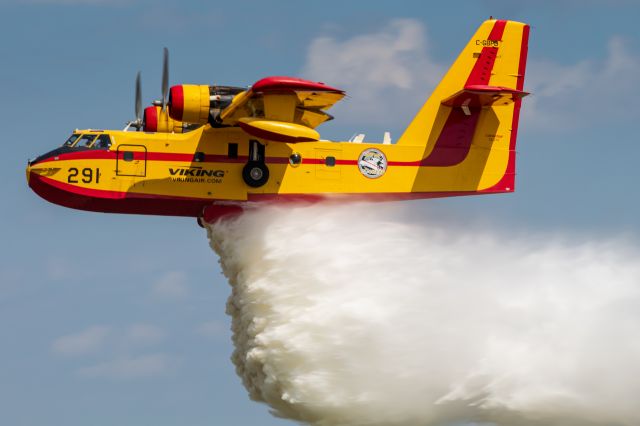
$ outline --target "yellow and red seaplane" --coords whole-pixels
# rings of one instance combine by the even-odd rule
[[[100,212],[187,216],[209,223],[226,214],[235,213],[252,204],[292,200],[357,199],[374,201],[415,199],[510,192],[514,191],[516,139],[525,73],[529,26],[519,22],[491,19],[482,24],[396,143],[391,143],[387,133],[380,143],[365,142],[361,135],[344,142],[323,140],[315,128],[332,118],[326,111],[345,96],[345,92],[325,84],[289,77],[270,77],[262,79],[247,88],[203,85],[179,85],[168,88],[168,57],[165,48],[162,98],[142,112],[139,74],[136,83],[136,118],[123,130],[76,130],[63,145],[29,162],[26,172],[29,186],[45,200],[67,207]]]

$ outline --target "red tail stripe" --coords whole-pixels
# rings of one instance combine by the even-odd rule
[[[499,47],[488,46],[483,48],[469,76],[465,86],[474,85],[487,85],[489,82]],[[497,20],[494,25],[487,40],[500,42],[504,32],[507,20]]]
[[[453,166],[463,161],[467,156],[470,150],[473,137],[480,114],[480,109],[474,109],[469,117],[459,108],[454,108],[451,111],[430,155],[419,163],[422,166],[436,166],[440,167]]]
[[[525,25],[523,29],[523,33],[521,47],[519,63],[517,83],[516,89],[522,92],[524,85],[524,81],[526,69],[526,65],[528,54],[528,44],[530,28],[529,25]]]
[[[516,145],[519,122],[519,118],[522,99],[516,99],[514,107],[514,111],[512,121],[512,127],[509,150],[510,149],[507,167],[504,175],[497,184],[479,192],[512,192],[515,188],[516,160]],[[528,44],[530,28],[527,24],[523,27],[518,72],[518,76],[516,86],[517,90],[522,91],[524,84],[526,69],[526,65],[528,53]]]

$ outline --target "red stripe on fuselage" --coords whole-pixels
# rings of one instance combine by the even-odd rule
[[[92,160],[97,159],[111,159],[115,160],[116,156],[116,151],[94,150],[85,150],[83,151],[71,152],[57,155],[46,158],[39,161],[38,160],[38,164],[43,163],[55,161],[74,160],[81,160],[88,159]]]
[[[194,162],[194,154],[190,153],[140,152],[133,152],[133,159],[138,160],[144,160],[146,155],[146,161],[181,162],[189,162],[194,164],[207,163],[228,163],[233,164],[238,163],[243,164],[248,161],[248,156],[239,156],[236,158],[230,158],[226,155],[206,154],[201,162]],[[37,164],[56,161],[100,160],[114,160],[118,157],[119,161],[123,161],[123,151],[86,150],[62,154],[44,159],[39,161]],[[423,165],[424,160],[417,160],[413,161],[388,161],[388,166],[418,166]],[[289,164],[289,157],[271,157],[267,156],[264,161],[268,164]],[[302,158],[302,164],[324,164],[325,160],[321,158]],[[358,160],[340,159],[336,159],[336,165],[358,165]],[[384,150],[383,145],[378,149]]]

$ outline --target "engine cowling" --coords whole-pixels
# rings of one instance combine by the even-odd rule
[[[168,107],[164,112],[160,106],[151,106],[144,109],[144,125],[143,130],[147,132],[174,133],[183,133],[184,127],[182,122],[172,119]]]
[[[206,85],[177,85],[171,87],[169,100],[170,106],[170,117],[178,121],[196,124],[206,124],[209,119],[211,105],[210,87]]]

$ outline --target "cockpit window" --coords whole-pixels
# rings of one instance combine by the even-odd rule
[[[95,134],[85,134],[78,140],[74,146],[76,148],[80,148],[84,147],[87,148],[91,147],[96,136]]]
[[[63,147],[67,148],[100,149],[107,150],[111,147],[112,143],[111,138],[108,134],[81,134],[75,133],[64,143]]]
[[[111,145],[111,141],[109,135],[105,134],[100,134],[93,145],[94,150],[95,149],[109,149]]]
[[[64,144],[63,146],[69,147],[73,145],[80,136],[80,134],[75,134],[75,133],[71,135]]]

